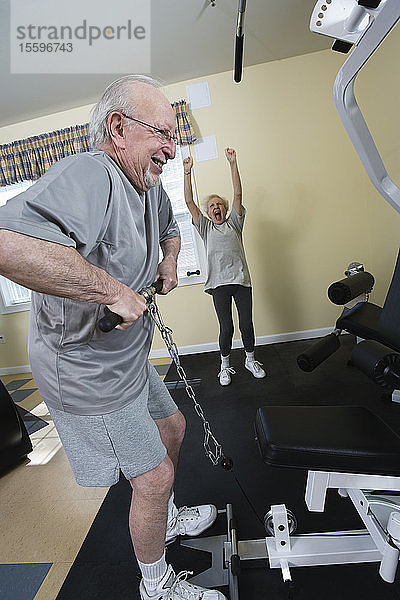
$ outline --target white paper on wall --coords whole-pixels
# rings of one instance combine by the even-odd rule
[[[189,107],[191,110],[196,109],[207,107],[211,105],[211,100],[209,86],[207,81],[198,83],[186,86],[186,93]]]
[[[207,136],[203,138],[200,138],[194,142],[194,146],[195,154],[197,162],[200,162],[219,158],[216,138],[215,134],[211,136]]]

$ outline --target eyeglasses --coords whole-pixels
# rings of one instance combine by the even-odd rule
[[[164,139],[169,142],[173,141],[176,145],[178,141],[177,135],[174,133],[173,135],[169,130],[165,129],[161,129],[155,126],[141,120],[128,116],[121,112],[121,113],[124,117],[128,119],[136,122],[140,124],[148,127],[152,129],[158,133],[158,135]]]

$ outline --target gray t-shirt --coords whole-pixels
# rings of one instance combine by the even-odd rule
[[[242,206],[242,215],[238,214],[233,206],[230,214],[222,224],[218,225],[214,224],[211,220],[200,213],[198,223],[194,224],[203,240],[205,245],[207,260],[207,279],[204,286],[205,292],[209,293],[212,289],[224,285],[238,284],[248,287],[252,286],[249,271],[246,260],[242,238],[242,233],[246,211]]]
[[[138,193],[117,164],[103,151],[94,151],[69,157],[56,163],[35,184],[0,208],[0,227],[33,237],[73,247],[89,262],[103,269],[135,291],[139,291],[154,281],[159,260],[159,242],[179,235],[179,229],[173,216],[170,202],[161,185],[145,193]],[[95,415],[113,412],[137,398],[144,386],[147,378],[147,360],[153,333],[153,324],[147,312],[126,331],[115,330],[106,334],[99,331],[96,325],[104,313],[104,307],[97,304],[33,293],[30,320],[29,355],[32,372],[44,401],[51,407],[80,415]]]

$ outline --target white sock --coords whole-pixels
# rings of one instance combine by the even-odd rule
[[[226,356],[226,357],[221,355],[221,366],[224,367],[230,367],[230,355]]]
[[[144,584],[147,591],[150,594],[156,590],[167,570],[167,565],[164,550],[163,556],[157,561],[153,563],[149,564],[142,563],[138,560],[138,564],[142,574]]]
[[[252,352],[247,352],[246,350],[246,360],[250,362],[254,362],[255,360],[254,351]]]

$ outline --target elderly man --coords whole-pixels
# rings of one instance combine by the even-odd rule
[[[138,292],[160,278],[163,282],[162,293],[166,294],[177,285],[176,264],[180,246],[179,230],[173,216],[169,200],[159,181],[164,164],[175,156],[175,118],[169,102],[149,77],[128,76],[111,83],[93,111],[90,128],[93,151],[61,160],[27,191],[9,201],[0,211],[0,273],[33,290],[29,344],[29,355],[33,374],[58,430],[77,482],[85,486],[109,486],[118,482],[120,470],[131,483],[132,497],[129,522],[132,541],[143,577],[140,586],[141,600],[160,599],[222,600],[221,592],[194,587],[181,575],[176,576],[165,558],[165,545],[181,534],[198,535],[214,522],[217,510],[211,505],[179,509],[174,506],[172,487],[186,422],[148,359],[153,330],[144,299]],[[102,334],[96,326],[105,306],[121,316],[123,322],[109,334]],[[159,264],[159,246],[164,257]]]

